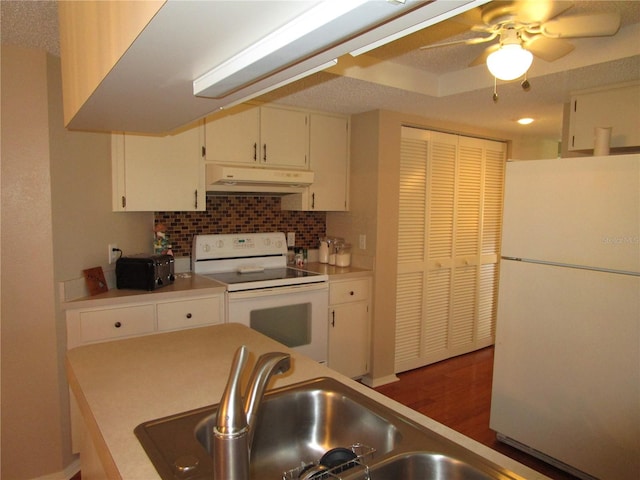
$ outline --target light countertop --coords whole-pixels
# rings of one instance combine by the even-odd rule
[[[311,262],[301,267],[304,270],[322,274],[326,274],[329,276],[329,280],[339,280],[369,276],[373,275],[373,271],[371,270],[355,267],[353,266],[343,267],[315,262]]]
[[[235,350],[243,343],[251,350],[250,365],[260,354],[270,351],[289,350],[276,342],[238,323],[213,326],[134,338],[79,347],[67,352],[67,374],[70,385],[104,468],[110,478],[137,479],[160,479],[133,431],[136,426],[146,421],[217,403],[222,394]],[[275,376],[271,384],[274,388],[323,376],[332,377],[425,426],[527,479],[542,479],[546,477],[368,388],[329,369],[294,351],[290,351],[293,360],[291,370],[284,375]]]
[[[191,296],[223,294],[226,287],[221,283],[200,275],[189,273],[178,273],[174,283],[152,291],[128,289],[110,289],[109,291],[88,297],[81,298],[63,303],[61,308],[68,309],[109,306],[128,303],[177,299],[185,299]]]

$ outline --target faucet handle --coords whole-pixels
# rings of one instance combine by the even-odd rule
[[[243,370],[248,357],[248,348],[243,344],[236,352],[232,364],[229,376],[224,392],[222,396],[217,414],[216,427],[217,432],[224,435],[233,435],[241,432],[247,429],[248,424],[243,405],[240,381]]]

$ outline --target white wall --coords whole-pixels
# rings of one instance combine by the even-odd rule
[[[42,51],[2,45],[1,135],[2,145],[1,174],[1,355],[1,478],[16,480],[44,477],[65,478],[74,472],[68,469],[74,459],[70,450],[68,395],[63,363],[66,347],[64,315],[59,306],[57,282],[82,276],[82,269],[106,264],[107,243],[115,242],[132,251],[151,251],[152,213],[111,213],[110,141],[108,135],[65,131],[63,127],[59,59]]]

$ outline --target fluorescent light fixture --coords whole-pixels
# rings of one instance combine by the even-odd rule
[[[458,1],[460,6],[432,17],[427,20],[385,37],[360,48],[351,51],[350,55],[355,57],[403,37],[411,34],[464,12],[474,7],[488,3],[491,0],[480,0],[466,1]],[[441,2],[445,8],[449,8],[445,3],[452,3],[452,0],[448,0],[448,2]],[[429,5],[437,8],[437,3]],[[400,3],[398,2],[390,2],[391,3]]]
[[[517,120],[517,124],[518,123],[521,125],[528,125],[534,122],[534,119],[532,118],[527,117],[525,118],[521,118]]]
[[[193,95],[220,98],[236,90],[257,78],[265,76],[298,60],[299,52],[293,52],[287,56],[275,58],[278,51],[323,26],[365,3],[367,0],[349,0],[337,2],[332,0],[324,0],[309,10],[225,62],[209,71],[193,81]],[[271,55],[275,55],[273,61],[260,62]]]
[[[334,66],[339,62],[336,58],[330,61],[306,71],[256,92],[221,107],[220,109],[227,109],[247,101],[291,83],[328,68]]]

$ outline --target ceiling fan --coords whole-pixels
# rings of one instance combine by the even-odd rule
[[[474,45],[498,40],[471,62],[469,66],[475,66],[486,62],[489,69],[495,78],[503,80],[514,80],[525,75],[531,64],[534,56],[550,62],[569,54],[575,48],[566,38],[609,36],[616,34],[620,26],[620,14],[616,12],[560,16],[574,5],[570,2],[549,0],[521,0],[519,1],[493,1],[479,8],[481,22],[472,26],[471,31],[488,34],[484,36],[424,46],[420,49],[425,49],[458,44]],[[526,91],[529,86],[526,76],[522,86]]]

